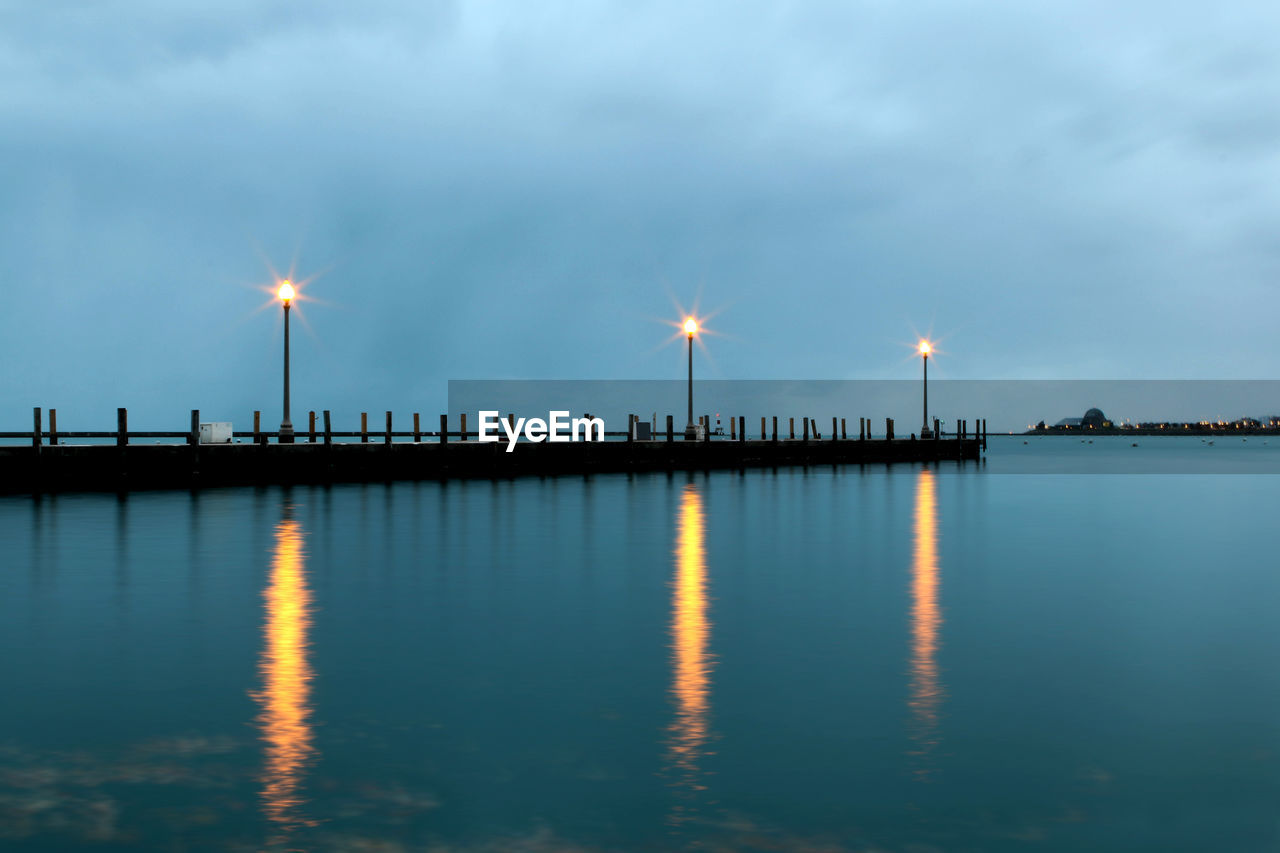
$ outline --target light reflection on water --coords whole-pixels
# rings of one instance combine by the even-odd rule
[[[259,663],[261,689],[253,696],[262,709],[257,719],[265,755],[265,767],[261,777],[261,798],[263,813],[281,834],[315,822],[306,816],[303,792],[304,773],[315,752],[311,722],[310,683],[314,674],[308,658],[312,599],[308,586],[305,561],[304,532],[286,504],[283,519],[277,524],[269,584],[264,594],[263,646]]]
[[[709,731],[711,678],[714,662],[709,648],[712,623],[709,618],[705,517],[702,496],[697,485],[689,484],[683,488],[678,515],[674,578],[672,584],[671,645],[672,680],[671,693],[676,715],[669,730],[667,759],[680,800],[674,807],[668,822],[678,826],[691,818],[698,792],[706,790],[700,766],[710,736]]]
[[[934,472],[926,468],[919,472],[916,485],[913,521],[914,544],[911,572],[911,643],[909,701],[913,746],[911,753],[918,761],[913,771],[918,779],[928,780],[936,770],[927,760],[939,743],[938,725],[940,707],[945,695],[937,661],[943,617],[939,601],[940,578],[938,552],[937,509],[937,485]]]

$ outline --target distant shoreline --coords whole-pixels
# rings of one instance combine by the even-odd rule
[[[1162,436],[1183,437],[1194,436],[1201,437],[1264,436],[1280,436],[1280,429],[1262,427],[1209,429],[1200,427],[1182,428],[1112,428],[1052,428],[1027,430],[1018,435],[1027,436],[1080,437],[1113,436]]]

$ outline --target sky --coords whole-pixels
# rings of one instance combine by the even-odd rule
[[[1276,376],[1280,265],[1280,56],[1274,49],[1280,5],[1252,1],[1215,6],[1161,2],[697,2],[287,2],[134,0],[44,3],[0,1],[0,429],[29,429],[32,406],[57,407],[60,429],[113,429],[116,406],[127,406],[136,429],[185,429],[190,410],[245,426],[256,408],[270,425],[280,412],[282,321],[268,291],[279,274],[305,281],[292,325],[293,413],[329,408],[344,429],[363,411],[444,412],[449,379],[680,379],[685,344],[671,324],[696,305],[708,331],[694,357],[697,375],[717,379],[911,379],[920,368],[910,349],[920,333],[939,341],[929,376],[956,379],[1258,379]]]

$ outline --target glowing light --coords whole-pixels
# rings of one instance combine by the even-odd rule
[[[913,557],[911,591],[911,624],[912,650],[910,662],[911,676],[909,706],[912,718],[912,738],[916,744],[912,754],[920,758],[929,754],[938,743],[937,729],[940,705],[944,695],[936,657],[940,642],[939,635],[943,620],[938,600],[939,574],[937,546],[936,484],[932,470],[922,470],[917,484],[914,525],[915,545]],[[918,777],[927,779],[930,774],[927,768],[923,767],[916,771]]]
[[[683,326],[684,331],[691,337],[698,331],[698,325],[695,319],[690,316],[686,320]]]
[[[919,351],[922,355],[927,357],[931,352],[931,344],[926,340],[922,340],[919,344]]]
[[[265,767],[261,778],[264,815],[282,832],[315,824],[299,812],[304,802],[301,793],[304,771],[315,751],[311,726],[310,685],[313,673],[308,660],[311,594],[306,582],[304,535],[298,522],[290,519],[282,520],[275,530],[275,552],[265,599],[264,646],[258,666],[263,688],[253,696],[262,708],[256,721],[265,747]]]
[[[295,296],[295,289],[291,281],[287,279],[281,283],[277,293],[278,297],[286,303],[290,302]]]
[[[700,762],[709,738],[710,689],[713,658],[709,650],[711,628],[707,590],[705,540],[705,520],[701,495],[695,485],[687,485],[683,492],[678,521],[678,538],[675,552],[676,574],[673,584],[672,622],[672,697],[675,708],[675,718],[669,730],[668,763],[676,777],[673,784],[681,789],[686,801],[705,788],[700,779]],[[690,809],[679,805],[670,819],[674,825],[690,819]]]

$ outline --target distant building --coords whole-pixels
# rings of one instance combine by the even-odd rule
[[[1094,408],[1089,408],[1081,419],[1080,424],[1081,428],[1090,428],[1094,429],[1101,428],[1109,428],[1113,425],[1106,417],[1100,409]]]
[[[1082,418],[1064,418],[1046,429],[1065,430],[1090,429],[1112,429],[1114,425],[1099,408],[1089,408]],[[1046,427],[1042,421],[1035,429],[1043,431]]]

